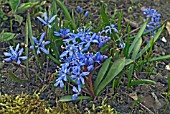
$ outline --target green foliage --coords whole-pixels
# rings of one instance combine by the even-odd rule
[[[101,77],[103,78],[99,85],[98,86],[94,91],[95,91],[95,95],[98,96],[105,87],[119,74],[123,69],[125,65],[125,60],[126,62],[125,58],[121,58],[117,60],[113,62],[113,63],[110,68],[109,70],[108,68],[108,73],[105,74],[106,75]],[[103,70],[107,70],[104,68],[100,69]],[[99,74],[99,75],[103,75],[104,74]]]
[[[16,11],[20,3],[20,0],[9,0],[9,2],[13,12],[17,12]]]
[[[21,79],[16,76],[14,76],[16,75],[10,72],[8,73],[9,79],[10,77],[13,81],[18,82],[27,82],[29,80],[25,80]]]
[[[94,83],[94,89],[95,91],[101,82],[103,78],[104,80],[104,77],[107,71],[111,61],[111,58],[109,58],[106,60],[105,61],[102,66],[100,70]]]
[[[105,9],[104,11],[102,7],[100,10],[100,14],[102,18],[103,22],[105,25],[106,26],[108,26],[110,23],[108,18],[105,12]]]
[[[66,19],[69,23],[71,23],[73,29],[76,30],[76,28],[77,28],[75,23],[71,17],[69,12],[68,11],[66,7],[60,0],[56,0],[58,4],[62,9],[65,15]]]
[[[59,101],[62,102],[64,102],[73,101],[72,96],[64,96],[62,97],[61,97]],[[88,99],[86,100],[91,100],[92,98],[88,96],[80,96],[75,100],[79,100],[77,101]]]
[[[3,42],[5,42],[15,38],[15,36],[14,38],[15,34],[10,32],[6,32],[2,31],[0,34],[0,43]]]

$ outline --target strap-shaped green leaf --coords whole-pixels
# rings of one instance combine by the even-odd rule
[[[156,84],[156,82],[151,80],[145,79],[141,79],[139,80],[131,81],[130,86],[132,86],[142,84]]]
[[[136,58],[137,59],[140,57],[150,48],[151,44],[150,41],[138,54]],[[165,25],[163,25],[158,31],[155,35],[153,39],[154,39],[153,42],[153,43],[156,42],[163,30]]]
[[[61,97],[59,101],[62,102],[74,101],[72,100],[72,96],[70,94],[69,96],[65,96]],[[76,101],[79,100],[88,100],[93,99],[91,97],[87,96],[78,96],[78,99],[77,97]]]
[[[100,10],[100,14],[105,25],[106,26],[110,24],[109,21],[108,17],[102,7]]]
[[[155,57],[150,59],[149,61],[152,62],[163,60],[170,59],[170,55],[164,55],[166,56]]]
[[[132,59],[135,60],[136,60],[136,57],[141,47],[142,43],[142,39],[141,36],[138,40],[138,41],[134,47],[132,55]]]
[[[117,60],[112,64],[112,65],[105,78],[100,84],[96,90],[95,93],[97,97],[101,92],[114,78],[122,71],[124,67],[126,62],[125,63],[125,58],[121,58]]]
[[[105,75],[107,71],[110,64],[111,58],[109,58],[106,60],[105,61],[100,69],[100,70],[94,83],[94,90],[95,92],[98,86],[104,78]]]
[[[149,21],[145,21],[141,28],[136,36],[129,49],[128,53],[129,57],[136,44],[139,39],[142,35],[147,25],[147,22]]]

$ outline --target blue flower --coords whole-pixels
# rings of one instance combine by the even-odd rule
[[[157,31],[151,31],[160,25],[160,19],[161,15],[157,13],[158,12],[154,9],[148,8],[142,8],[143,13],[146,17],[147,18],[149,18],[149,21],[145,30],[146,31],[150,30],[151,32],[152,37],[156,32]],[[145,21],[146,19],[143,20]]]
[[[43,24],[48,26],[50,28],[53,26],[49,25],[54,21],[57,15],[55,15],[51,18],[49,18],[48,19],[47,14],[48,13],[44,12],[44,21],[42,18],[38,17],[37,17]]]
[[[101,63],[109,57],[105,55],[101,55],[100,52],[97,52],[94,57],[95,62],[99,63],[100,64]]]
[[[10,49],[9,52],[4,52],[4,55],[7,57],[9,57],[4,59],[6,62],[9,62],[16,61],[18,65],[19,64],[21,63],[21,60],[26,60],[27,58],[27,56],[21,56],[24,50],[22,47],[18,52],[19,46],[19,44],[17,44],[16,49],[15,47],[15,51],[12,46],[9,46]]]
[[[120,48],[123,49],[125,48],[126,44],[123,42],[122,41],[119,45]]]
[[[54,85],[56,88],[59,84],[61,88],[64,88],[64,83],[62,79],[62,77],[60,77],[56,80],[56,83]]]
[[[76,93],[72,95],[72,100],[76,100],[81,91],[81,86],[78,86],[78,90],[74,85],[72,90],[74,90],[72,91]]]
[[[86,11],[84,15],[84,18],[87,18],[89,14],[89,11]]]
[[[79,72],[77,73],[73,73],[75,74],[71,75],[71,79],[76,80],[76,82],[78,85],[85,84],[84,77],[85,76],[89,75],[90,72],[80,72],[82,73]]]
[[[56,36],[60,36],[64,39],[68,38],[69,37],[70,29],[66,29],[60,28],[60,32],[54,32],[55,37]]]
[[[77,6],[77,9],[79,13],[82,13],[83,12],[83,8],[82,8],[79,6]]]
[[[69,80],[67,80],[67,76],[70,72],[69,63],[65,63],[61,65],[62,67],[60,71],[60,75],[58,79],[57,79],[55,84],[53,85],[57,87],[59,84],[62,89],[64,86],[64,82],[63,81],[65,81],[65,82]]]
[[[31,49],[36,48],[37,50],[37,54],[41,53],[40,52],[40,50],[46,54],[49,54],[48,50],[44,49],[46,48],[44,47],[50,43],[50,41],[43,41],[46,34],[47,33],[43,33],[40,37],[40,39],[38,42],[37,38],[33,37],[31,38],[33,39],[35,44],[37,45],[33,46],[30,46]]]
[[[116,24],[110,24],[110,26],[106,26],[105,29],[105,33],[109,33],[108,32],[111,34],[112,34],[112,30],[117,33],[118,33],[118,30],[115,28]]]
[[[66,51],[63,52],[60,56],[60,58],[67,57],[69,53],[69,56],[72,56],[74,53],[75,52],[79,49],[73,44],[68,44],[65,49]]]

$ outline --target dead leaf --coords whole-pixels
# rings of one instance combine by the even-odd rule
[[[165,66],[166,71],[167,70],[170,70],[170,62],[169,64]]]
[[[129,96],[134,100],[138,100],[138,97],[136,92],[132,92],[134,93],[130,93]]]
[[[170,36],[170,22],[167,22],[166,27],[167,30]]]

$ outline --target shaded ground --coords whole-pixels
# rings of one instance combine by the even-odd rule
[[[170,102],[170,99],[166,99],[163,93],[168,91],[167,78],[170,74],[170,71],[166,70],[165,66],[170,63],[169,59],[164,61],[158,62],[152,64],[153,68],[152,75],[148,76],[144,67],[143,71],[137,74],[137,78],[142,79],[152,79],[158,83],[155,85],[141,85],[130,88],[126,88],[127,82],[127,77],[124,77],[120,86],[114,90],[112,90],[111,86],[107,87],[104,93],[95,100],[86,104],[81,105],[81,103],[77,104],[79,108],[83,111],[91,110],[92,104],[96,105],[100,104],[104,97],[108,96],[107,97],[106,103],[109,104],[118,111],[122,113],[132,113],[136,114],[140,113],[150,113],[147,109],[148,107],[150,111],[156,113],[156,112],[160,113],[164,112],[165,107],[167,106],[167,114],[170,114],[170,106],[166,105]],[[44,69],[41,70],[37,68],[34,62],[34,58],[30,60],[30,65],[32,77],[30,82],[26,83],[20,83],[12,81],[8,76],[7,72],[14,72],[17,76],[21,78],[25,78],[21,73],[21,69],[14,65],[10,63],[6,64],[1,68],[0,67],[0,72],[3,76],[0,84],[0,94],[14,94],[27,93],[32,94],[32,93],[45,85],[46,89],[41,93],[41,98],[47,100],[53,105],[55,105],[56,97],[63,96],[65,93],[61,89],[52,87],[55,78],[53,74],[56,68],[56,66],[50,62],[49,65],[50,66],[47,72],[47,79],[45,82],[41,81],[45,72],[46,64],[44,64]],[[154,1],[146,0],[142,0],[139,2],[132,3],[127,0],[119,0],[121,1],[113,0],[106,0],[106,4],[108,5],[109,13],[112,14],[115,7],[115,3],[118,11],[123,10],[123,16],[138,23],[137,19],[142,19],[141,7],[151,7],[157,9],[162,16],[162,21],[166,20],[170,21],[170,10],[169,8],[170,4],[170,0],[152,0]],[[66,5],[70,8],[74,8],[78,5],[82,6],[86,10],[91,11],[91,20],[98,18],[99,12],[99,7],[101,5],[97,2],[91,2],[94,0],[85,0],[76,4],[76,1],[70,1],[64,0]],[[157,41],[154,47],[154,56],[158,56],[170,54],[170,37],[167,31],[165,30],[161,37],[165,37],[168,41],[165,43],[160,40]],[[0,51],[2,52],[7,48],[0,44],[1,48]],[[38,78],[40,79],[36,80],[34,70],[38,72]],[[144,106],[141,105],[136,101],[140,101]],[[70,106],[74,105],[74,103],[69,103]],[[131,0],[134,1],[139,1],[137,0]]]

